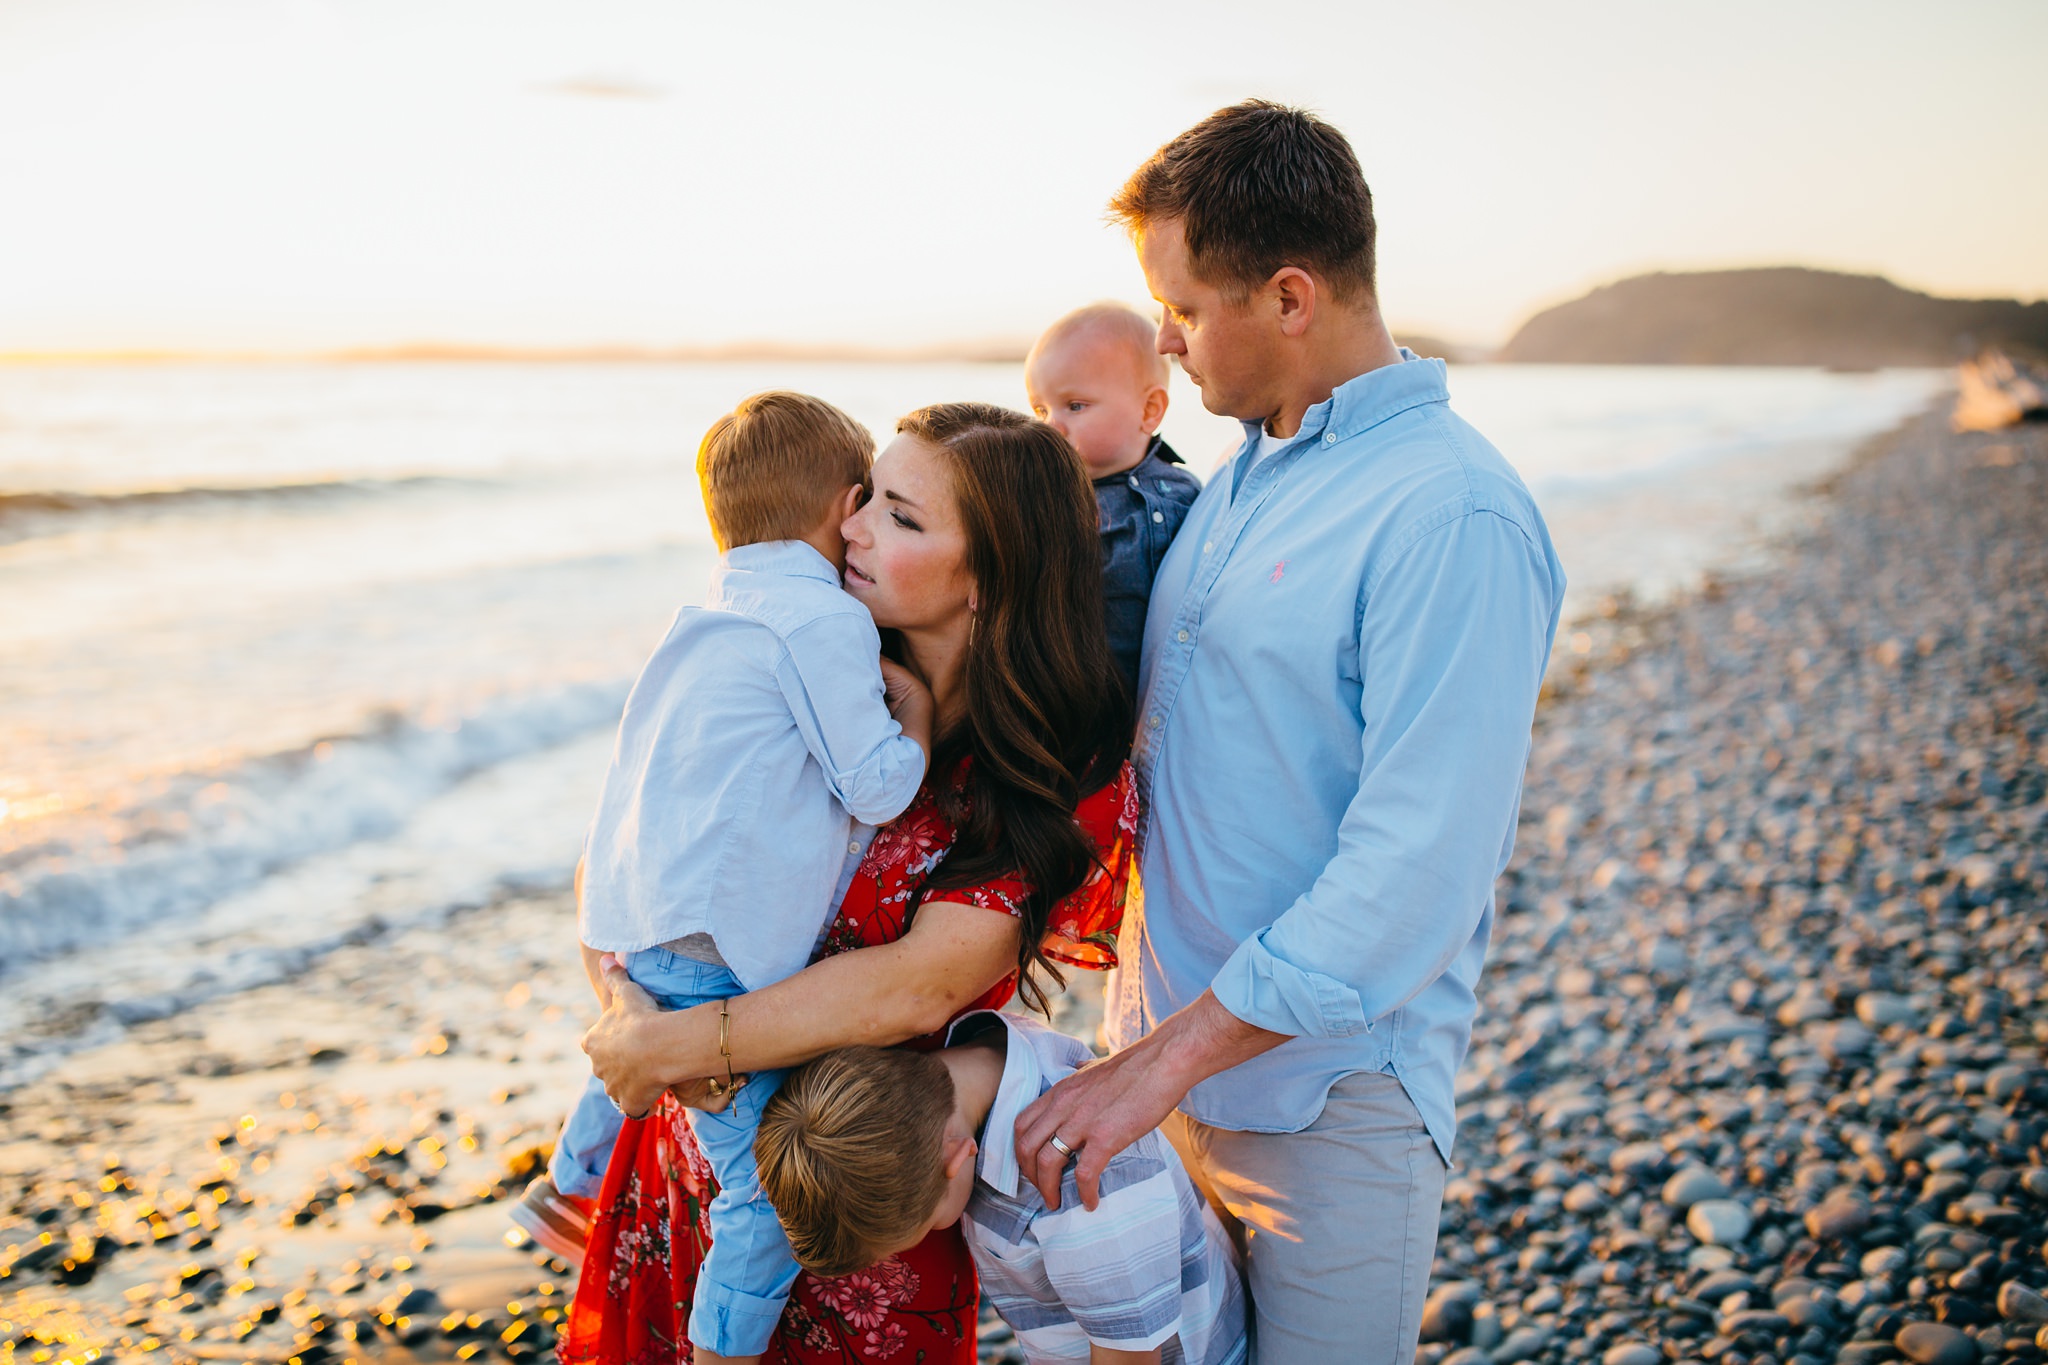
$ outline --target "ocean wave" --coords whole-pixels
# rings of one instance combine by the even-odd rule
[[[118,520],[250,506],[281,509],[322,507],[333,503],[492,482],[437,475],[419,475],[384,479],[359,478],[262,485],[197,486],[106,492],[63,490],[29,490],[0,493],[0,545],[65,532],[88,520]]]
[[[68,825],[39,843],[15,849],[0,868],[0,981],[30,964],[137,936],[173,939],[208,908],[314,856],[393,836],[442,793],[486,770],[615,725],[629,684],[618,679],[503,700],[447,724],[389,714],[364,733],[328,738],[299,750],[251,759],[226,770],[185,773],[163,782],[150,796],[91,825]]]
[[[178,921],[103,940],[44,961],[0,991],[0,1092],[46,1072],[70,1054],[114,1041],[136,1024],[171,1017],[215,999],[291,980],[353,945],[394,954],[392,970],[409,971],[401,936],[467,915],[481,941],[494,937],[490,908],[508,897],[567,891],[579,840],[610,745],[608,725],[477,771],[420,803],[392,833],[307,856]],[[525,952],[570,952],[567,924],[559,941],[526,945]]]

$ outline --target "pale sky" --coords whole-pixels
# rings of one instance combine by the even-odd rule
[[[1253,94],[1313,107],[1351,136],[1377,199],[1383,303],[1395,326],[1467,341],[1499,342],[1533,309],[1639,270],[1795,263],[1871,272],[1941,294],[2048,296],[2047,2],[1884,3],[1289,3],[704,3],[675,0],[0,0],[0,352],[138,349],[308,349],[430,341],[532,346],[717,344],[753,340],[893,346],[1024,336],[1075,303],[1145,294],[1128,242],[1102,218],[1106,198],[1155,146],[1219,106]]]

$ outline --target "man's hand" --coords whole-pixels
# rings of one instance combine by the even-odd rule
[[[603,1014],[582,1039],[582,1048],[591,1059],[592,1069],[615,1104],[630,1117],[645,1118],[669,1083],[648,1069],[655,1050],[642,1038],[645,1025],[662,1014],[649,995],[633,983],[615,956],[606,953],[601,958],[602,990],[610,997]]]
[[[1059,1208],[1061,1176],[1070,1158],[1051,1142],[1055,1135],[1074,1153],[1075,1178],[1084,1206],[1091,1211],[1099,1204],[1099,1181],[1111,1158],[1164,1121],[1197,1082],[1279,1045],[1290,1037],[1250,1025],[1230,1014],[1206,991],[1197,1001],[1162,1022],[1152,1033],[1121,1053],[1087,1066],[1062,1081],[1021,1112],[1015,1126],[1015,1147],[1020,1170],[1034,1183],[1050,1210]]]

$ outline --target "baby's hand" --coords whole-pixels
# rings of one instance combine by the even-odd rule
[[[917,714],[927,711],[933,704],[932,695],[922,680],[902,665],[885,658],[880,663],[885,689],[885,701],[892,715],[902,722],[907,707]]]

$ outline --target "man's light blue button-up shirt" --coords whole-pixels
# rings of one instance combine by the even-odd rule
[[[1142,885],[1124,919],[1107,1028],[1112,1046],[1125,1046],[1208,989],[1239,1019],[1295,1037],[1276,1049],[1196,1085],[1181,1108],[1194,1119],[1232,1130],[1291,1133],[1314,1123],[1335,1080],[1354,1071],[1390,1072],[1402,1082],[1448,1163],[1456,1124],[1452,1081],[1466,1050],[1494,910],[1493,886],[1511,851],[1535,701],[1559,618],[1565,578],[1531,495],[1501,454],[1449,409],[1444,363],[1403,352],[1404,362],[1361,374],[1307,413],[1293,440],[1254,463],[1259,425],[1198,498],[1155,583],[1144,646],[1135,762],[1146,807],[1140,850]]]

